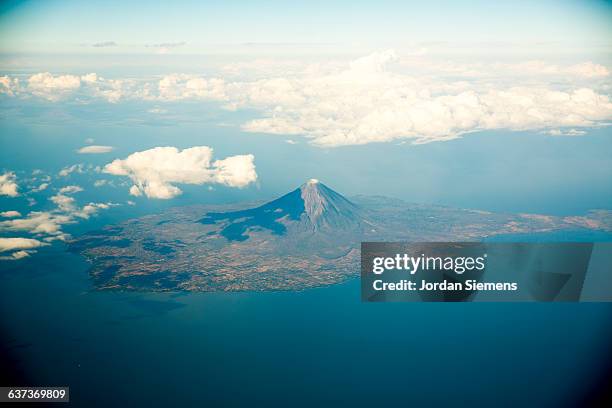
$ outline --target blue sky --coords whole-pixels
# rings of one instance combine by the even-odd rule
[[[357,45],[395,47],[411,44],[445,42],[460,44],[506,43],[532,45],[547,43],[549,48],[561,49],[569,45],[585,47],[610,46],[612,27],[609,23],[612,13],[610,2],[598,1],[522,1],[502,2],[480,1],[380,1],[296,2],[262,1],[187,2],[183,1],[154,2],[111,1],[44,1],[7,2],[3,4],[0,20],[0,47],[3,52],[59,52],[84,50],[81,45],[114,41],[120,46],[112,52],[130,52],[147,44],[187,42],[184,52],[221,51],[227,46],[248,43],[275,44],[332,44],[335,52]]]

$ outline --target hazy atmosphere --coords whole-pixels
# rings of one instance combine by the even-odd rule
[[[414,400],[423,405],[433,386],[407,372],[441,372],[444,363],[432,357],[458,334],[475,360],[449,361],[444,378],[466,376],[488,384],[481,398],[462,390],[465,401],[492,406],[500,392],[509,395],[508,403],[563,406],[586,396],[586,386],[576,385],[581,376],[595,379],[608,366],[589,357],[609,354],[609,304],[533,308],[496,305],[461,309],[366,305],[358,303],[358,248],[361,241],[474,241],[505,235],[519,241],[611,241],[612,235],[612,3],[605,1],[482,1],[194,2],[52,1],[8,1],[0,3],[0,288],[0,354],[23,384],[69,385],[82,406],[115,404],[113,398],[92,398],[99,371],[126,401],[130,392],[108,378],[133,376],[143,389],[158,381],[151,373],[152,358],[185,375],[185,384],[173,379],[167,387],[176,393],[204,386],[209,403],[242,406],[249,402],[272,403],[266,379],[280,381],[280,394],[293,399],[303,390],[301,383],[278,375],[284,368],[313,391],[300,403],[377,401],[360,379],[374,372],[393,374],[372,389],[396,395],[402,373],[418,385]],[[423,358],[376,361],[365,350],[382,350],[388,360],[403,352],[402,341]],[[55,336],[52,323],[44,323],[47,309],[64,316],[61,329],[75,334]],[[541,378],[541,390],[532,390],[515,359]],[[489,355],[518,346],[526,352],[499,357],[501,369],[490,366]],[[285,367],[293,342],[309,361]],[[467,326],[451,323],[450,335],[439,327],[459,314]],[[393,323],[412,315],[418,331]],[[187,407],[201,401],[188,392],[178,399]],[[144,339],[158,339],[165,354],[152,344],[139,348]],[[501,374],[498,385],[483,374],[491,369]],[[244,396],[234,393],[231,383],[244,384]],[[561,355],[560,348],[575,346],[575,355]],[[71,355],[61,362],[37,356]],[[216,388],[230,394],[227,401],[213,392]],[[131,357],[139,369],[124,371]],[[543,380],[543,367],[558,373]],[[439,398],[429,406],[448,405]]]

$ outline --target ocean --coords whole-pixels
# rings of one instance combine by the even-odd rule
[[[297,292],[190,293],[142,293],[94,290],[88,276],[88,264],[79,256],[53,246],[24,261],[0,263],[0,332],[7,361],[3,370],[11,370],[14,378],[32,385],[70,386],[71,405],[90,407],[127,406],[366,406],[446,406],[450,398],[469,406],[574,406],[590,389],[611,362],[612,304],[426,303],[361,303],[358,278],[334,286]]]
[[[72,405],[81,407],[190,406],[448,406],[448,401],[467,406],[573,406],[589,391],[612,361],[612,304],[425,303],[361,303],[358,277],[338,285],[299,292],[189,293],[166,294],[94,291],[84,259],[56,244],[20,261],[0,262],[0,349],[2,374],[24,385],[69,386]],[[48,199],[60,187],[75,184],[86,188],[78,197],[79,206],[92,201],[122,203],[78,225],[64,226],[74,237],[88,230],[173,206],[271,199],[314,176],[344,194],[381,194],[418,202],[499,211],[579,215],[592,208],[609,208],[611,167],[609,157],[611,139],[605,130],[593,130],[593,137],[554,139],[539,135],[473,135],[460,141],[417,146],[376,145],[326,150],[302,143],[290,145],[281,138],[244,135],[234,128],[180,122],[132,124],[129,119],[151,107],[124,105],[120,108],[74,105],[71,120],[84,112],[93,117],[66,126],[64,117],[45,104],[29,108],[17,106],[24,118],[1,122],[0,159],[3,169],[15,171],[25,191],[31,169],[40,168],[54,177],[50,189],[30,195],[39,202],[31,208],[24,197],[0,199],[3,210],[48,211],[55,207]],[[142,149],[170,145],[184,147],[208,144],[216,149],[216,157],[254,152],[260,182],[243,190],[181,186],[185,194],[167,202],[130,197],[126,180],[112,179],[116,186],[93,187],[93,182],[110,176],[93,172],[62,178],[56,175],[62,167],[82,162],[97,167]],[[86,138],[117,148],[112,154],[86,158],[76,153]],[[206,121],[228,122],[235,114],[230,112]],[[127,199],[138,201],[136,206],[125,205]],[[27,236],[6,231],[3,236]],[[206,111],[198,103],[192,109]]]

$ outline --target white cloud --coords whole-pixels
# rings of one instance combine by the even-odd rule
[[[80,76],[81,83],[90,84],[94,83],[103,78],[99,77],[96,73],[90,73]]]
[[[0,216],[2,217],[9,218],[20,217],[21,215],[21,213],[17,211],[11,210],[9,211],[0,212]]]
[[[225,82],[223,79],[213,78],[206,79],[192,75],[180,74],[171,74],[163,77],[158,83],[159,99],[166,101],[170,101],[182,99],[187,99],[191,98],[221,100],[226,99],[225,90]]]
[[[349,72],[362,74],[368,76],[374,73],[384,73],[388,64],[399,60],[398,56],[394,50],[383,50],[385,51],[376,52],[367,56],[361,57],[349,63]]]
[[[9,254],[0,256],[0,260],[18,260],[27,257],[36,252],[34,248],[50,245],[35,239],[23,238],[19,238],[0,238],[0,253],[13,251]]]
[[[0,238],[0,252],[4,252],[17,250],[30,249],[37,248],[46,245],[45,243],[35,239],[21,238]]]
[[[47,189],[49,185],[49,183],[41,183],[39,186],[32,189],[32,192],[39,192],[43,191]]]
[[[552,129],[542,132],[544,133],[553,136],[582,136],[587,134],[587,132],[583,130],[577,129],[572,129],[574,128],[570,129]]]
[[[64,213],[72,217],[72,219],[66,223],[72,223],[74,217],[84,219],[88,219],[102,209],[108,209],[113,206],[118,205],[113,203],[95,203],[91,202],[80,208],[76,205],[76,199],[65,194],[70,194],[83,191],[79,186],[69,186],[60,190],[60,193],[53,196],[49,199],[57,205],[57,211]]]
[[[55,204],[56,204],[59,210],[65,212],[73,212],[75,209],[75,199],[66,195],[61,194],[57,194],[49,198]]]
[[[245,131],[287,135],[304,135],[316,145],[328,147],[407,139],[417,143],[449,140],[470,132],[496,129],[529,130],[563,126],[592,126],[612,116],[612,104],[609,98],[588,88],[569,90],[553,90],[546,86],[523,86],[505,87],[478,84],[437,82],[436,80],[399,75],[387,70],[386,66],[397,59],[393,52],[382,52],[354,61],[348,69],[336,74],[310,78],[262,80],[250,85],[250,89],[244,90],[245,100],[238,102],[238,106],[255,106],[261,109],[265,117],[247,122],[243,127]]]
[[[421,49],[399,56],[392,50],[378,52],[352,61],[326,61],[311,63],[294,60],[259,60],[230,64],[221,68],[222,77],[217,78],[177,73],[158,78],[132,79],[105,79],[94,74],[54,76],[45,72],[31,76],[26,88],[21,89],[13,77],[0,77],[0,90],[11,95],[22,93],[50,95],[49,100],[79,90],[79,98],[101,98],[113,103],[128,99],[152,101],[157,104],[188,99],[217,101],[224,109],[233,110],[244,108],[259,111],[259,117],[242,124],[244,131],[306,137],[314,145],[329,147],[399,140],[420,143],[449,140],[471,132],[496,129],[549,131],[554,136],[555,129],[592,127],[612,118],[610,73],[609,68],[591,61],[567,64],[553,63],[546,61],[482,62],[460,62],[427,57],[426,50]],[[156,106],[149,111],[154,113],[165,112],[164,108]],[[166,194],[172,195],[177,192],[171,189]]]
[[[357,59],[343,69],[303,72],[285,77],[280,76],[245,82],[227,82],[221,79],[207,79],[181,74],[166,75],[159,83],[159,100],[174,100],[196,98],[223,101],[225,109],[256,108],[264,117],[250,121],[241,126],[244,131],[308,137],[313,144],[326,147],[406,140],[416,143],[450,140],[470,132],[499,129],[520,130],[538,130],[563,126],[590,127],[612,117],[612,104],[608,96],[586,86],[574,87],[568,82],[558,89],[544,78],[532,83],[532,78],[555,76],[555,83],[567,77],[598,78],[610,76],[607,68],[591,62],[562,66],[536,61],[514,64],[460,64],[423,62],[415,74],[400,74],[388,67],[401,61],[395,52],[388,50]],[[456,76],[461,75],[469,79],[460,81],[434,77],[436,71]]]
[[[74,212],[74,215],[79,218],[88,219],[92,216],[97,214],[99,210],[104,209],[108,209],[119,204],[111,203],[89,203],[81,208],[80,210]]]
[[[86,146],[79,149],[77,152],[81,154],[98,154],[111,152],[114,148],[111,146],[93,145],[89,145],[91,146]]]
[[[18,94],[20,84],[18,78],[12,78],[8,76],[0,76],[0,94],[5,94],[9,96],[14,96]]]
[[[0,175],[0,195],[5,195],[11,197],[15,197],[19,195],[17,181],[16,183],[17,178],[13,172],[7,172]]]
[[[142,195],[141,189],[137,186],[136,185],[132,185],[129,190],[130,195],[138,197]]]
[[[46,174],[41,170],[40,169],[36,169],[32,171],[32,176],[35,176],[31,179],[34,181],[39,180],[44,182],[48,182],[52,179],[50,175]]]
[[[213,171],[211,175],[210,181],[216,183],[226,185],[232,187],[243,187],[257,180],[257,175],[255,170],[254,159],[254,155],[238,155],[236,156],[232,156],[222,160],[215,161],[212,165]]]
[[[85,167],[81,162],[80,164],[76,164],[62,168],[58,174],[59,176],[64,177],[65,177],[73,173],[84,173],[85,171]]]
[[[487,80],[496,79],[500,81],[519,78],[529,78],[541,80],[548,78],[564,82],[568,81],[601,79],[610,75],[609,71],[605,66],[589,61],[571,65],[560,65],[538,60],[505,63],[495,62],[491,63],[475,62],[468,62],[440,61],[424,59],[402,59],[397,63],[410,74],[423,74],[427,73],[439,76],[448,76]]]
[[[130,194],[136,196],[145,195],[150,198],[170,199],[183,192],[173,184],[190,184],[201,185],[207,183],[218,183],[233,187],[243,187],[257,180],[253,155],[244,155],[232,156],[225,159],[211,162],[213,150],[206,146],[197,146],[180,151],[174,147],[159,147],[131,154],[125,160],[118,159],[105,166],[104,172],[115,175],[128,177],[135,183],[130,189]]]
[[[570,66],[567,70],[568,73],[571,73],[581,77],[589,78],[600,77],[606,77],[610,75],[609,70],[604,66],[590,62],[587,62]]]
[[[19,81],[11,82],[11,77],[4,80],[0,76],[0,93],[5,93],[11,96],[15,96],[20,94],[37,96],[52,102],[56,102],[75,95],[81,98],[101,98],[114,104],[120,100],[128,93],[134,97],[144,97],[146,92],[134,88],[138,81],[127,79],[123,80],[117,79],[107,79],[99,76],[95,73],[89,73],[81,76],[73,75],[59,75],[55,76],[47,72],[43,72],[29,76],[26,87],[20,86]]]
[[[111,103],[117,103],[127,97],[134,99],[148,99],[148,84],[141,84],[141,82],[129,79],[110,79],[98,78],[97,82],[90,85],[90,97],[101,98]]]
[[[79,186],[75,185],[68,185],[70,186],[65,186],[61,188],[60,187],[59,193],[62,194],[71,194],[81,192],[83,191],[83,188]]]
[[[27,232],[34,235],[44,237],[45,241],[50,242],[56,240],[66,240],[69,236],[62,231],[62,225],[76,224],[78,219],[88,219],[92,216],[96,215],[100,210],[106,209],[118,205],[113,203],[91,203],[87,204],[82,207],[78,207],[72,197],[59,194],[50,198],[57,206],[56,210],[43,212],[35,211],[31,212],[24,218],[12,219],[0,222],[0,231],[4,231]]]
[[[0,230],[15,231],[25,231],[33,234],[42,235],[62,235],[61,226],[64,224],[73,223],[72,217],[64,214],[60,214],[49,212],[38,212],[34,211],[29,213],[27,217],[0,222]]]
[[[32,250],[29,251],[22,250],[11,253],[9,256],[0,256],[0,260],[17,260],[25,258],[30,256],[31,254],[37,252]]]
[[[53,101],[58,100],[66,94],[77,89],[81,86],[81,80],[79,76],[69,75],[64,75],[54,76],[48,72],[31,75],[28,80],[28,90],[33,94]]]
[[[88,219],[92,216],[96,215],[100,210],[107,209],[118,204],[110,203],[90,203],[81,207],[77,205],[76,200],[72,197],[68,195],[84,191],[81,187],[75,185],[71,185],[60,188],[59,193],[49,198],[57,207],[50,211],[32,211],[22,218],[16,218],[3,221],[0,222],[0,231],[9,231],[26,232],[39,237],[43,237],[43,241],[50,242],[60,240],[65,241],[70,236],[62,231],[62,226],[64,225],[77,223],[79,219]],[[21,213],[14,211],[0,214],[6,217],[22,217]]]

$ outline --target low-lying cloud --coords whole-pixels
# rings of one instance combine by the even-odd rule
[[[58,174],[61,177],[66,177],[72,174],[73,173],[81,174],[85,172],[85,165],[81,163],[77,164],[73,165],[67,166],[61,169]]]
[[[35,95],[54,101],[73,95],[83,98],[101,98],[113,103],[133,99],[153,102],[157,105],[179,100],[205,100],[218,102],[221,107],[228,110],[249,109],[259,112],[259,117],[241,124],[242,129],[247,132],[305,137],[311,144],[327,147],[396,141],[423,143],[450,140],[472,132],[503,129],[520,131],[531,130],[556,135],[585,132],[587,128],[600,126],[612,118],[610,71],[607,67],[590,61],[564,65],[542,61],[529,61],[510,63],[453,62],[430,59],[424,54],[406,55],[402,58],[390,49],[356,59],[352,62],[306,63],[291,61],[279,65],[276,61],[262,60],[247,64],[234,64],[215,78],[177,73],[149,79],[105,79],[93,73],[81,76],[43,73],[30,76],[25,83],[13,77],[0,77],[0,92],[10,96]],[[165,48],[176,44],[151,44],[150,46]]]
[[[19,195],[18,188],[17,179],[14,172],[7,172],[0,175],[0,195],[3,195],[11,197],[16,197]]]
[[[11,252],[7,255],[1,255],[0,260],[18,260],[27,257],[36,252],[33,249],[48,245],[48,244],[35,239],[15,237],[9,238],[0,238],[0,253]]]
[[[484,130],[506,129],[515,130],[531,130],[555,127],[590,127],[612,117],[612,104],[608,96],[587,88],[557,90],[543,84],[527,86],[504,86],[500,84],[460,81],[440,81],[432,78],[401,75],[387,69],[397,58],[394,52],[388,51],[356,60],[346,69],[340,72],[323,76],[267,79],[244,85],[243,100],[236,100],[236,107],[258,106],[264,117],[247,122],[242,127],[245,131],[271,134],[305,136],[315,145],[326,147],[384,142],[402,139],[422,143],[455,139],[466,133]]]
[[[61,225],[72,223],[73,219],[71,216],[55,212],[32,211],[24,218],[13,219],[1,222],[0,223],[0,231],[17,231],[26,232],[41,236],[52,236],[60,238],[64,236],[61,230]]]
[[[238,188],[244,187],[257,180],[253,154],[231,156],[221,160],[212,161],[213,149],[207,146],[198,146],[182,150],[175,147],[159,147],[134,153],[123,159],[118,159],[106,165],[103,170],[106,173],[118,176],[128,176],[134,184],[130,189],[130,194],[137,196],[144,195],[150,198],[169,199],[183,193],[175,184],[193,184],[198,185],[215,183]]]
[[[67,240],[70,236],[61,229],[65,225],[74,224],[81,220],[85,220],[95,215],[101,210],[105,210],[119,204],[108,202],[95,203],[91,202],[80,207],[72,195],[84,190],[79,186],[73,185],[70,185],[59,188],[57,193],[48,199],[55,205],[55,208],[49,211],[31,211],[25,216],[16,211],[7,211],[0,214],[6,220],[0,221],[0,232],[8,231],[11,232],[21,232],[30,234],[42,239],[45,242],[50,242],[58,240],[63,241]]]
[[[21,238],[0,238],[0,252],[11,251],[21,249],[27,249],[38,248],[47,244],[35,239]]]
[[[110,152],[114,149],[112,146],[94,145],[88,145],[90,146],[85,146],[77,150],[78,153],[83,154],[101,154]]]
[[[12,210],[8,210],[10,211],[6,211],[0,212],[0,217],[9,218],[20,217],[21,215],[22,214],[18,211]]]

